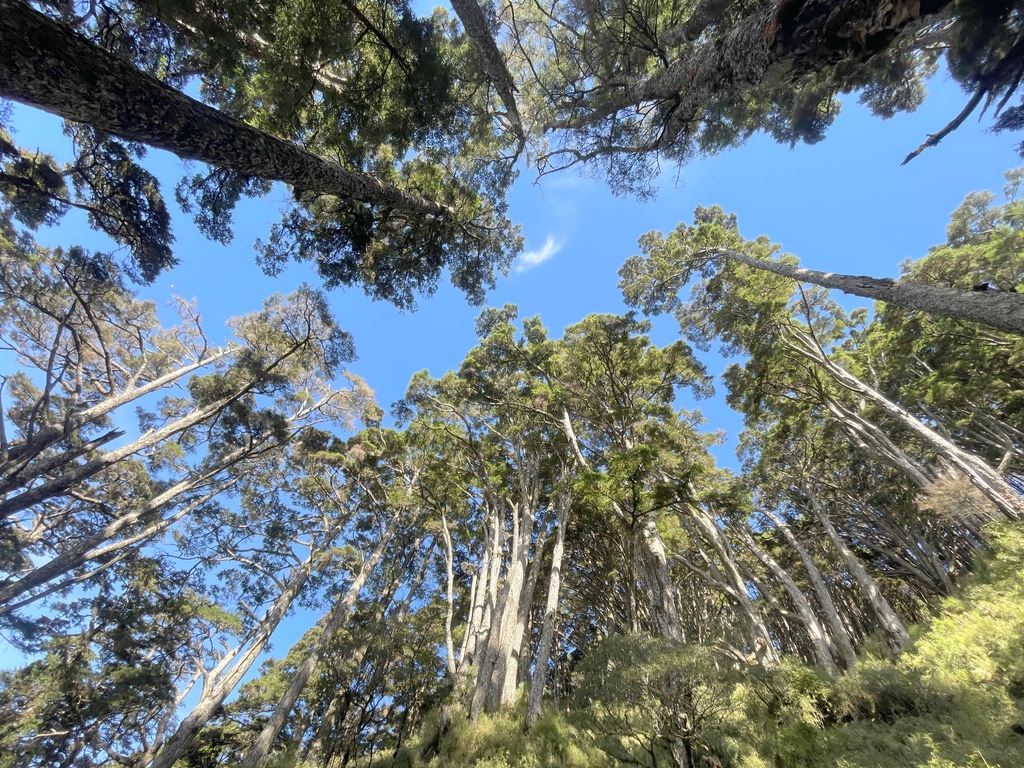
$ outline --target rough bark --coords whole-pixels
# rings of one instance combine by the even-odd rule
[[[527,593],[530,577],[528,570],[530,563],[529,555],[533,536],[535,500],[528,497],[521,501],[514,512],[511,546],[512,558],[499,594],[492,610],[490,628],[479,665],[476,684],[470,710],[470,719],[476,719],[484,712],[494,712],[513,700],[518,669],[518,664],[515,655],[519,652],[524,625],[522,615],[523,601],[533,599]]]
[[[494,86],[506,110],[506,116],[518,143],[517,156],[526,142],[521,118],[515,98],[516,88],[500,51],[491,32],[487,19],[476,0],[451,0],[451,4],[463,25],[466,33],[481,58],[485,73]]]
[[[951,4],[952,0],[897,0],[890,2],[875,0],[843,0],[826,4],[807,0],[782,0],[758,5],[756,10],[723,34],[691,48],[658,74],[624,89],[620,96],[602,104],[599,117],[607,116],[636,105],[653,102],[674,102],[655,148],[668,145],[689,125],[697,123],[706,105],[723,93],[768,82],[780,82],[795,73],[812,71],[844,61],[865,60],[886,49],[906,26]],[[701,28],[702,21],[696,19],[694,29]]]
[[[843,292],[945,317],[977,323],[1018,335],[1024,335],[1024,295],[1008,291],[969,291],[898,280],[822,272],[788,264],[754,258],[730,249],[715,248],[704,251],[704,255],[731,259],[761,270]]]
[[[289,183],[297,188],[442,217],[450,213],[447,207],[352,171],[192,99],[37,12],[19,0],[0,0],[0,95],[117,136],[173,152],[180,157],[232,169],[248,176]]]
[[[652,515],[637,529],[640,534],[637,551],[642,556],[638,565],[638,571],[648,588],[649,607],[653,614],[655,624],[658,634],[666,638],[682,642],[685,638],[676,600],[676,589],[669,570],[667,550],[658,530],[656,521]]]
[[[257,768],[267,757],[277,736],[283,727],[316,668],[317,664],[325,649],[346,622],[362,588],[382,557],[386,548],[397,528],[401,515],[396,513],[392,517],[369,557],[363,562],[344,595],[332,608],[328,615],[320,633],[307,654],[292,676],[287,688],[250,750],[239,764],[240,768]]]

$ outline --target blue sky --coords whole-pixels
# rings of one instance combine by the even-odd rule
[[[941,73],[929,83],[930,97],[918,112],[883,121],[871,116],[851,97],[823,143],[791,149],[759,135],[738,149],[692,163],[682,169],[665,168],[656,200],[644,203],[612,196],[601,181],[567,173],[538,180],[526,168],[511,192],[510,218],[522,225],[527,249],[488,298],[488,305],[519,304],[521,317],[539,314],[553,335],[593,312],[624,312],[615,274],[625,259],[637,252],[636,239],[649,230],[668,231],[691,216],[695,206],[717,204],[738,215],[741,230],[748,239],[765,233],[812,269],[896,277],[901,261],[919,257],[942,240],[949,214],[971,190],[1002,188],[1001,173],[1019,163],[1014,147],[1021,137],[993,135],[974,119],[908,165],[900,167],[903,157],[960,110],[966,97]],[[161,179],[174,215],[175,250],[182,263],[140,293],[163,307],[173,293],[197,300],[211,337],[226,336],[225,319],[257,309],[269,293],[290,291],[303,280],[316,284],[316,275],[307,266],[293,266],[275,279],[264,276],[254,261],[253,241],[266,235],[290,196],[280,184],[266,199],[243,202],[236,215],[235,241],[226,247],[206,241],[173,203],[172,188],[182,174],[182,162],[167,153],[152,150],[146,163]],[[480,309],[469,306],[460,294],[445,283],[412,314],[366,298],[358,289],[336,290],[328,298],[341,326],[353,334],[359,358],[349,369],[367,380],[385,409],[402,395],[412,374],[427,368],[435,377],[456,366],[475,342],[473,321]],[[52,152],[65,144],[57,118],[19,106],[14,119],[18,142]],[[71,215],[61,227],[40,237],[50,244],[108,246],[84,226],[84,217]],[[739,430],[739,420],[719,401],[703,401],[709,429]],[[666,344],[678,333],[670,317],[656,320],[655,340]],[[731,442],[718,451],[720,464],[734,464]],[[711,356],[708,366],[717,374],[723,362]],[[843,303],[854,307],[865,302],[851,297]]]
[[[521,317],[539,314],[554,336],[592,312],[623,312],[616,270],[636,250],[637,237],[651,230],[668,231],[691,216],[695,206],[717,204],[738,215],[741,231],[749,239],[765,233],[812,269],[896,277],[900,262],[923,255],[929,246],[943,241],[948,216],[970,190],[1001,190],[1003,172],[1019,163],[1014,147],[1021,137],[992,135],[973,120],[907,166],[899,166],[905,155],[962,109],[965,96],[941,74],[930,82],[930,97],[918,112],[883,121],[869,115],[851,97],[823,143],[791,149],[760,135],[738,149],[676,169],[666,167],[657,199],[644,204],[612,196],[601,182],[569,173],[536,181],[527,168],[511,192],[510,218],[522,225],[527,250],[489,297],[488,305],[519,304]],[[173,187],[182,174],[182,162],[165,153],[152,151],[145,164],[162,179],[164,193],[173,210],[176,252],[182,263],[140,294],[162,306],[166,322],[174,322],[168,303],[172,294],[198,300],[208,335],[216,341],[229,335],[223,324],[230,317],[258,309],[268,294],[293,290],[301,281],[318,282],[309,267],[292,266],[275,279],[264,276],[254,261],[253,241],[267,235],[290,195],[279,185],[267,199],[243,202],[236,215],[236,238],[227,248],[204,240],[173,202]],[[340,325],[353,334],[359,358],[349,369],[367,380],[385,409],[403,394],[412,374],[426,368],[437,377],[458,364],[475,342],[473,321],[480,309],[469,306],[459,293],[445,284],[414,313],[401,313],[388,304],[370,302],[356,289],[333,291],[328,297]],[[66,143],[57,118],[18,106],[13,119],[17,142],[67,159]],[[45,244],[108,248],[108,243],[85,226],[84,217],[72,213],[59,228],[39,235]],[[726,429],[734,437],[742,424],[719,398],[701,403],[709,430]],[[654,339],[660,344],[673,340],[678,332],[671,317],[656,321]],[[277,639],[274,655],[280,655],[304,627],[298,619]],[[732,439],[716,451],[720,464],[735,466]],[[710,356],[709,367],[717,375],[724,363]],[[848,299],[846,307],[863,305],[864,301]]]

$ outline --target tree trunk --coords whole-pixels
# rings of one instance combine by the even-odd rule
[[[529,554],[533,535],[534,517],[532,500],[522,499],[514,513],[511,549],[512,560],[492,613],[490,628],[477,673],[477,680],[470,711],[471,719],[476,719],[484,712],[494,712],[513,700],[518,669],[515,655],[520,649],[523,624],[521,616],[528,579]]]
[[[117,518],[96,534],[75,544],[38,567],[23,575],[16,581],[0,585],[0,616],[10,613],[68,586],[79,579],[67,579],[15,603],[16,598],[68,574],[87,563],[101,561],[106,564],[115,554],[144,545],[178,521],[235,484],[239,478],[232,478],[219,484],[212,490],[168,517],[160,519],[148,525],[140,532],[114,542],[109,540],[122,530],[169,503],[178,495],[192,488],[213,474],[208,473],[203,476],[182,481],[148,502]]]
[[[516,89],[503,57],[491,33],[489,24],[481,8],[476,0],[451,0],[451,5],[462,23],[466,33],[481,59],[485,73],[494,86],[507,112],[506,116],[518,143],[517,155],[522,149],[525,139],[522,123],[514,95]]]
[[[961,449],[954,443],[926,425],[904,409],[830,359],[812,338],[803,332],[790,330],[789,335],[794,340],[793,349],[820,366],[834,378],[837,382],[860,395],[893,417],[926,445],[932,448],[952,465],[964,473],[978,489],[994,502],[1007,519],[1015,521],[1024,516],[1024,500],[998,473],[977,456]]]
[[[447,207],[381,182],[372,177],[349,170],[192,99],[37,12],[20,0],[0,0],[0,95],[126,139],[173,152],[180,157],[232,169],[247,176],[285,182],[297,188],[442,217],[451,213]]]
[[[737,566],[733,551],[713,515],[700,508],[695,508],[689,518],[697,524],[701,537],[711,545],[717,553],[729,587],[727,592],[739,607],[748,631],[748,640],[752,651],[758,654],[759,660],[766,666],[776,666],[779,661],[774,643],[759,611],[751,599],[747,585]]]
[[[856,653],[848,631],[816,565],[808,552],[797,539],[789,527],[781,519],[769,514],[777,529],[781,531],[789,544],[797,553],[807,572],[810,583],[828,624],[833,642],[845,668],[852,669],[856,662]]]
[[[259,734],[255,743],[240,764],[240,768],[257,768],[267,757],[277,736],[289,717],[298,699],[313,673],[324,650],[346,622],[363,586],[377,565],[397,528],[401,515],[395,513],[371,554],[363,563],[342,599],[333,606],[327,617],[321,632],[294,673],[285,692],[279,701],[274,712]]]
[[[830,645],[825,632],[812,607],[801,589],[778,562],[758,546],[748,531],[742,530],[740,534],[746,545],[784,587],[794,605],[810,641],[815,658],[819,664],[831,678],[836,678],[839,672],[831,653]]]
[[[442,533],[445,547],[446,589],[446,595],[447,603],[445,621],[445,638],[446,666],[449,677],[454,679],[457,669],[452,630],[454,603],[454,549],[451,535],[443,508],[441,514]]]
[[[878,457],[903,474],[919,489],[927,487],[934,479],[926,468],[916,461],[890,439],[878,425],[865,418],[861,414],[826,396],[824,404],[842,430],[846,433],[856,447],[867,457]]]
[[[878,0],[841,0],[825,3],[796,0],[755,4],[757,10],[720,35],[688,49],[663,70],[598,102],[592,114],[560,127],[574,128],[573,123],[595,122],[644,103],[673,102],[659,139],[646,149],[659,149],[668,146],[689,126],[699,123],[704,110],[720,93],[771,82],[782,83],[795,72],[813,71],[847,60],[865,60],[886,49],[904,27],[951,4],[952,0],[922,0],[918,2],[895,3]],[[703,24],[696,19],[694,29]]]
[[[941,316],[983,324],[1015,335],[1024,335],[1024,296],[1010,291],[969,291],[891,279],[820,272],[784,263],[759,259],[729,249],[715,248],[705,250],[705,255],[728,258],[761,270],[843,292]]]
[[[553,647],[555,624],[560,597],[561,579],[561,569],[564,551],[565,535],[572,496],[567,492],[563,492],[558,499],[557,533],[552,552],[552,559],[539,646],[534,663],[528,698],[526,718],[526,727],[529,728],[539,717],[542,711],[543,697],[551,653]]]
[[[868,600],[887,640],[894,654],[898,654],[909,639],[909,634],[873,579],[837,532],[825,512],[816,493],[805,484],[802,489],[811,506],[814,514],[821,524],[838,552],[845,566]]]
[[[685,639],[676,599],[676,589],[669,570],[666,547],[657,529],[657,523],[652,515],[637,528],[640,534],[636,549],[639,556],[638,569],[640,580],[646,583],[650,605],[657,631],[660,636],[681,642]]]
[[[311,552],[289,581],[286,588],[276,599],[266,614],[246,650],[228,672],[222,674],[221,670],[227,667],[233,656],[226,657],[210,674],[214,681],[209,687],[205,686],[199,701],[190,713],[183,719],[175,732],[160,747],[148,768],[171,768],[196,735],[208,722],[227,697],[266,648],[275,630],[305,585],[317,560],[317,553]]]

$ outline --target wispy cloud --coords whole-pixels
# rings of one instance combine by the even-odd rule
[[[515,272],[520,273],[525,272],[550,259],[562,249],[563,244],[555,241],[554,237],[550,235],[546,239],[544,244],[539,250],[526,251],[517,258],[515,268]]]

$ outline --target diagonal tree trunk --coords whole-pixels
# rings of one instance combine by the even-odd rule
[[[833,526],[817,494],[809,486],[804,485],[801,490],[809,502],[813,512],[838,552],[846,568],[867,598],[872,608],[893,653],[898,654],[909,639],[909,634],[901,621],[887,600],[881,592],[875,580],[867,571]]]
[[[285,182],[297,188],[442,217],[449,215],[449,208],[334,163],[200,103],[79,36],[69,28],[47,18],[19,0],[0,0],[0,95],[120,137],[173,152],[180,157],[232,169],[248,176]]]
[[[797,553],[803,563],[816,598],[826,618],[837,652],[846,668],[851,669],[856,663],[856,654],[848,631],[816,565],[808,552],[796,538],[789,526],[780,518],[768,512],[768,516],[782,533],[787,542]]]
[[[730,249],[715,248],[702,251],[705,256],[727,258],[761,270],[843,292],[941,316],[983,324],[1013,334],[1024,335],[1024,295],[1008,291],[969,291],[898,280],[822,272],[784,263],[755,258]]]
[[[368,558],[363,562],[344,595],[332,608],[328,614],[322,630],[302,662],[296,670],[270,718],[261,731],[256,741],[240,764],[240,768],[256,768],[265,761],[275,740],[283,727],[316,668],[322,652],[347,621],[362,588],[376,567],[395,532],[402,515],[395,513]]]
[[[199,701],[190,713],[182,720],[177,729],[162,745],[150,764],[148,768],[171,768],[198,733],[209,721],[227,697],[266,648],[274,632],[295,600],[302,591],[318,560],[317,552],[311,552],[308,558],[294,571],[285,588],[271,606],[250,640],[247,649],[242,653],[243,643],[221,661],[217,668],[209,672],[210,680],[205,686]]]
[[[606,114],[650,101],[674,101],[660,136],[651,149],[663,148],[699,120],[704,109],[719,93],[740,87],[782,80],[795,71],[807,71],[826,67],[848,58],[866,59],[886,49],[905,26],[950,4],[953,0],[915,0],[911,2],[893,2],[874,0],[841,0],[825,3],[808,0],[782,0],[756,4],[756,10],[721,36],[695,46],[656,75],[624,90],[611,109],[600,110]],[[695,28],[705,23],[697,18]]]
[[[451,4],[462,23],[467,35],[483,61],[485,73],[494,86],[506,110],[506,116],[518,143],[517,155],[522,150],[525,140],[522,122],[514,94],[516,89],[503,57],[495,41],[484,13],[476,0],[451,0]]]
[[[811,336],[801,331],[789,330],[787,335],[794,350],[827,372],[839,383],[893,417],[919,439],[967,476],[975,486],[993,502],[1008,520],[1017,521],[1024,515],[1024,499],[1002,476],[979,457],[961,448],[878,391],[830,359]]]
[[[810,603],[800,588],[782,566],[758,545],[747,530],[738,528],[739,534],[750,551],[770,570],[773,575],[783,586],[790,597],[811,643],[815,658],[830,678],[836,678],[839,672],[831,653],[827,636]]]

